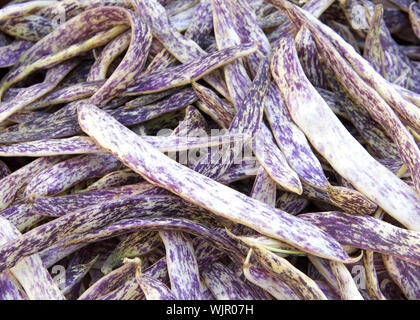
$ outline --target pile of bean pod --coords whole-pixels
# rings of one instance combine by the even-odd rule
[[[30,1],[14,0],[0,8],[0,299],[109,300],[349,300],[420,299],[420,1],[406,0],[70,0]]]

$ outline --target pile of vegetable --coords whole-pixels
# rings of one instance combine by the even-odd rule
[[[28,1],[14,0],[0,9],[0,248],[0,299],[148,299],[223,300],[320,299],[420,299],[420,2],[409,0],[96,0]]]

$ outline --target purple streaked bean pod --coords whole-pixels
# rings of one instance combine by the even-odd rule
[[[398,285],[408,300],[416,300],[420,299],[419,281],[420,265],[414,265],[405,261],[399,259],[394,256],[383,255],[383,260],[387,270],[389,274],[392,278]]]
[[[159,234],[165,246],[166,252],[166,258],[169,277],[171,286],[171,290],[177,299],[182,300],[201,300],[204,298],[201,294],[200,287],[200,279],[197,261],[191,239],[189,235],[182,232],[164,231],[160,231]]]
[[[53,29],[53,21],[50,19],[36,15],[27,15],[22,17],[12,18],[7,20],[0,25],[0,30],[6,34],[13,37],[17,39],[34,42],[38,41],[50,33]]]
[[[383,57],[384,53],[380,39],[381,26],[383,14],[383,5],[376,5],[375,8],[374,14],[371,20],[371,25],[367,33],[365,43],[363,54],[364,58],[369,61],[375,70],[383,76],[385,75],[385,69]]]
[[[187,84],[194,80],[197,80],[214,70],[225,65],[229,65],[232,61],[247,55],[257,50],[257,44],[253,42],[230,47],[205,55],[203,55],[191,62],[177,66],[168,68],[164,70],[149,73],[143,76],[131,87],[124,92],[124,95],[137,95],[147,93],[162,91],[170,88]]]
[[[148,23],[152,30],[153,35],[164,45],[166,49],[174,55],[177,59],[183,63],[189,63],[207,54],[197,43],[179,33],[170,25],[168,17],[164,8],[157,1],[153,0],[143,1],[145,0],[133,0],[133,5],[137,13]],[[229,97],[222,79],[218,73],[213,73],[206,76],[205,80],[215,88],[220,93],[225,97]]]
[[[362,99],[374,120],[379,121],[398,145],[400,154],[412,174],[415,184],[420,178],[418,160],[420,156],[420,152],[411,135],[401,122],[404,121],[417,131],[417,124],[420,124],[420,113],[417,107],[401,96],[392,85],[378,74],[369,63],[357,54],[352,47],[331,29],[327,26],[321,23],[309,14],[293,5],[289,5],[281,0],[275,0],[287,8],[288,12],[297,23],[308,22],[306,24],[318,46],[320,54],[325,57],[325,61],[336,74],[337,78],[356,99]],[[400,121],[392,109],[401,117]]]
[[[206,133],[208,128],[206,120],[203,116],[198,110],[198,109],[192,106],[188,106],[185,111],[185,117],[178,125],[173,131],[172,135],[177,136],[196,136],[194,135],[200,136],[204,130]]]
[[[194,103],[197,99],[195,92],[190,88],[186,88],[174,94],[155,103],[139,108],[128,109],[124,107],[117,108],[109,113],[120,122],[127,126],[137,124],[157,117],[165,113],[183,108],[190,104]]]
[[[74,136],[70,138],[58,139],[49,139],[26,142],[16,144],[0,146],[0,156],[6,157],[19,156],[55,156],[62,155],[102,153],[106,151],[94,143],[89,137],[81,136]],[[190,149],[216,146],[250,139],[249,135],[239,134],[224,134],[226,135],[207,137],[168,137],[144,136],[143,138],[154,147],[163,152],[183,151]]]
[[[275,83],[271,83],[265,101],[265,113],[277,144],[289,163],[291,168],[296,172],[301,180],[317,188],[324,189],[326,184],[326,178],[320,163],[313,152],[309,143],[303,132],[293,121],[285,103],[282,98],[280,92]]]
[[[0,103],[0,121],[7,119],[10,115],[23,109],[27,105],[46,94],[55,88],[62,79],[78,64],[78,60],[70,60],[54,67],[48,70],[47,74],[44,81],[42,83],[36,84],[28,88],[22,89],[16,97],[10,101]]]
[[[274,43],[281,38],[285,36],[294,36],[298,31],[291,20],[287,19],[284,23],[280,25],[274,30],[269,34],[268,38],[270,43]],[[332,0],[311,0],[302,6],[302,9],[308,12],[315,17],[320,17],[324,11],[328,9],[334,1]],[[274,2],[277,0],[267,0],[266,2],[270,3],[276,7],[277,2]]]
[[[243,271],[245,276],[249,281],[258,286],[262,288],[271,294],[275,298],[279,300],[300,300],[300,298],[277,276],[263,268],[259,266],[250,263],[246,263],[243,267]]]
[[[17,40],[19,41],[15,41],[9,45],[0,47],[0,68],[10,67],[14,65],[17,61],[22,53],[29,49],[29,48],[34,44],[28,41],[21,41]]]
[[[387,158],[398,159],[400,158],[397,146],[384,131],[378,123],[372,119],[367,110],[359,103],[354,101],[343,91],[335,80],[329,79],[330,85],[334,87],[334,94],[336,98],[344,107],[348,117],[357,130],[376,153],[376,154],[382,158]],[[318,90],[325,100],[325,97],[318,89]]]
[[[57,157],[42,157],[37,159],[17,170],[0,180],[1,187],[0,188],[0,209],[5,210],[13,201],[17,191],[26,184],[36,175],[44,170],[65,159],[65,156],[59,156]]]
[[[45,216],[56,217],[62,216],[73,212],[96,204],[123,198],[143,194],[156,194],[160,193],[158,188],[146,182],[142,182],[137,184],[118,187],[111,187],[96,191],[88,191],[70,195],[54,197],[42,197],[36,198],[32,205],[32,213]]]
[[[88,247],[84,248],[77,252],[77,254],[73,255],[66,269],[65,274],[65,281],[62,285],[61,291],[64,295],[68,295],[74,287],[78,285],[88,273],[91,269],[99,257],[94,250],[90,250],[92,249]]]
[[[189,24],[188,28],[185,33],[185,37],[190,39],[197,43],[201,47],[206,44],[207,38],[211,33],[213,29],[213,19],[211,9],[211,4],[210,0],[201,0],[197,6]]]
[[[377,275],[377,271],[375,265],[374,252],[367,250],[363,251],[363,265],[365,269],[366,283],[366,288],[369,295],[372,300],[387,300],[381,291],[379,281]],[[390,258],[394,259],[393,257]]]
[[[236,277],[234,273],[224,265],[220,263],[215,263],[210,265],[209,265],[201,271],[201,275],[204,281],[209,289],[217,300],[256,300],[255,296],[251,289],[242,281]]]
[[[128,48],[130,44],[131,38],[131,32],[125,32],[108,43],[101,52],[99,56],[94,63],[91,68],[87,77],[87,81],[95,81],[102,80],[106,79],[107,72],[110,65],[115,58],[116,58]]]
[[[120,284],[127,280],[130,276],[135,275],[135,273],[137,266],[136,262],[132,260],[127,260],[122,266],[107,274],[88,288],[78,299],[81,300],[90,300],[97,299],[100,295],[104,295],[111,291]]]
[[[107,274],[113,270],[113,268],[122,262],[124,258],[132,258],[141,256],[149,253],[159,246],[162,242],[159,236],[159,232],[143,232],[135,232],[119,237],[121,238],[120,242],[117,246],[107,257],[100,270],[105,274]]]
[[[165,10],[169,16],[176,15],[176,14],[186,10],[196,5],[199,1],[195,0],[186,0],[182,1],[176,0],[171,0],[170,2],[165,5],[164,6]]]
[[[263,247],[248,240],[244,237],[234,237],[244,244],[250,247],[252,254],[261,265],[267,270],[278,276],[300,299],[321,300],[327,300],[325,296],[313,280],[294,266],[288,261]]]
[[[211,217],[206,218],[204,210],[189,205],[179,197],[154,195],[139,195],[121,199],[117,199],[87,207],[68,214],[30,230],[20,237],[0,247],[1,257],[1,271],[16,264],[22,256],[26,256],[41,251],[71,235],[75,239],[62,243],[64,247],[76,243],[86,242],[90,239],[99,240],[97,235],[83,236],[83,233],[98,229],[121,219],[127,219],[142,216],[155,215],[159,216],[177,213],[203,220],[207,219],[208,223],[215,224],[215,219]],[[145,223],[153,230],[164,225],[171,225],[167,220],[158,220],[156,221],[128,221],[120,228],[116,225],[110,229],[115,229],[115,233],[125,233],[121,229],[127,223],[127,232],[134,231]],[[181,222],[173,226],[180,231],[186,231],[185,223],[189,230],[197,230],[197,224]],[[219,244],[237,254],[237,249],[225,244],[226,240],[219,236]],[[201,236],[206,235],[213,241],[216,237],[201,226]],[[108,239],[107,229],[103,235],[100,229],[98,234]]]
[[[0,9],[0,21],[4,21],[8,19],[23,16],[48,6],[53,5],[57,2],[55,1],[30,1],[26,3],[22,3],[12,4]]]
[[[169,22],[175,30],[182,33],[188,29],[191,23],[192,18],[195,13],[197,6],[197,5],[194,6],[189,8],[174,15],[168,16]]]
[[[293,119],[306,134],[315,148],[323,155],[339,174],[351,183],[355,188],[411,229],[420,230],[420,199],[416,193],[370,155],[345,128],[307,79],[304,74],[293,46],[293,39],[284,37],[278,44],[272,60],[272,72],[276,82],[284,98]],[[282,73],[281,70],[288,70],[288,73]],[[343,150],[342,145],[347,145]]]
[[[87,187],[86,191],[96,191],[105,189],[105,188],[122,186],[137,183],[143,180],[139,175],[130,169],[124,169],[122,170],[115,171],[106,175]]]
[[[300,196],[294,193],[287,192],[283,192],[277,199],[276,201],[276,205],[275,206],[281,210],[282,210],[295,215],[299,213],[307,207],[310,201],[303,196]]]
[[[276,203],[276,183],[267,173],[263,167],[260,167],[256,176],[252,190],[250,196],[255,199],[272,206],[275,207]]]
[[[164,206],[159,203],[153,207],[153,205],[148,206],[157,212],[150,212],[154,217],[150,218],[140,218],[126,219],[123,221],[117,222],[91,232],[82,234],[77,237],[73,237],[64,245],[66,246],[81,243],[85,243],[96,242],[125,233],[142,230],[143,231],[174,231],[190,233],[197,236],[206,241],[212,246],[227,253],[235,260],[240,260],[243,254],[222,231],[215,228],[209,229],[203,224],[198,223],[194,221],[183,218],[182,215],[192,219],[194,212],[196,220],[205,220],[198,216],[194,209],[189,212],[179,212],[182,202],[175,203],[172,199],[172,208],[168,205]],[[171,197],[150,196],[147,198],[161,201],[165,200],[170,201]],[[177,218],[155,217],[160,215],[168,215],[168,212]],[[146,208],[140,211],[148,210]],[[135,207],[137,211],[140,210]]]
[[[173,88],[168,90],[150,94],[146,94],[139,97],[131,100],[126,103],[125,105],[126,109],[132,109],[145,106],[159,101],[182,90],[186,88],[183,87],[179,87],[181,88]]]
[[[24,232],[35,224],[44,218],[40,215],[36,214],[32,212],[32,205],[23,203],[22,204],[18,204],[11,206],[7,209],[1,212],[0,211],[0,216],[6,219],[16,227],[20,232]]]
[[[77,83],[72,85],[62,87],[55,90],[47,94],[41,98],[25,106],[23,110],[35,110],[54,105],[71,102],[89,97],[101,87],[104,83],[104,81],[100,80],[98,81]]]
[[[107,154],[93,154],[91,155],[82,155],[64,161],[50,167],[42,171],[31,179],[28,183],[25,189],[24,194],[27,199],[33,199],[38,197],[54,195],[64,191],[75,185],[79,182],[92,177],[99,177],[116,170],[122,167],[122,164],[114,157]]]
[[[162,282],[154,278],[140,273],[142,272],[136,272],[136,279],[144,294],[147,300],[177,300],[177,298],[171,290]]]
[[[229,9],[228,3],[227,1],[211,0],[213,15],[214,32],[218,49],[223,49],[241,44],[241,40],[234,27],[234,19],[232,13]],[[243,63],[240,59],[225,66],[224,70],[226,83],[229,94],[235,107],[238,108],[245,96],[251,83]]]
[[[344,264],[339,262],[333,261],[329,262],[333,274],[335,277],[336,281],[339,291],[342,300],[364,300],[357,287],[355,283],[351,274]]]
[[[326,81],[325,76],[322,70],[321,63],[319,59],[317,50],[316,45],[313,39],[312,39],[310,31],[306,28],[302,27],[296,35],[295,39],[295,43],[300,61],[303,69],[306,75],[313,85],[322,88],[326,88]]]
[[[187,200],[207,209],[219,216],[241,223],[262,233],[295,245],[300,248],[321,256],[329,257],[334,260],[346,261],[350,258],[336,242],[309,224],[301,224],[295,217],[257,201],[183,166],[168,158],[145,142],[138,136],[120,124],[114,119],[94,106],[87,104],[79,108],[79,122],[84,131],[105,149],[111,151],[125,164],[143,176],[146,180],[163,187]],[[259,215],[251,215],[255,210],[259,210]],[[301,237],[304,233],[306,240]],[[223,198],[216,195],[223,194]]]
[[[310,213],[300,214],[298,217],[319,227],[329,234],[341,244],[394,256],[405,261],[418,265],[420,265],[420,233],[398,227],[370,216],[363,215],[352,215],[340,212],[334,212]]]
[[[420,6],[416,2],[412,2],[409,7],[409,17],[413,31],[420,40]]]
[[[64,297],[43,264],[42,261],[38,255],[33,255],[18,262],[10,271],[25,291],[29,299],[34,300],[65,300]],[[0,218],[0,222],[1,226],[0,231],[0,239],[2,245],[17,238],[22,234],[9,222],[5,218]]]
[[[346,212],[352,214],[372,215],[376,211],[378,207],[375,203],[371,201],[359,192],[353,189],[338,186],[334,186],[328,183],[327,186],[327,193],[332,204],[342,209]]]
[[[198,104],[198,105],[203,112],[207,114],[223,128],[228,129],[236,112],[234,107],[230,103],[219,98],[217,94],[210,89],[195,82],[192,82],[193,89],[202,103]]]

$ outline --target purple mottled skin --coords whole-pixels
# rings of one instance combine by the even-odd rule
[[[50,5],[55,3],[55,1],[29,1],[26,3],[21,3],[11,4],[1,9],[0,10],[0,21],[3,21],[12,18],[23,16],[46,7],[50,6]]]
[[[145,106],[156,102],[162,99],[179,92],[180,91],[186,88],[184,87],[178,87],[159,92],[149,94],[141,95],[140,97],[133,99],[129,101],[125,104],[126,109],[132,109]]]
[[[211,12],[211,4],[210,0],[201,0],[198,5],[192,18],[188,28],[185,33],[185,37],[190,39],[197,43],[199,46],[203,47],[207,40],[206,38],[210,35],[213,29],[213,18]]]
[[[257,18],[250,5],[247,0],[228,0],[227,2],[234,21],[234,24],[236,31],[242,42],[248,41],[248,39],[252,39],[258,41],[259,45],[259,53],[253,53],[246,58],[249,64],[252,75],[255,76],[261,59],[261,54],[266,57],[268,57],[271,49],[269,41],[264,32],[258,24]]]
[[[127,31],[109,42],[102,50],[100,54],[91,68],[87,77],[87,81],[91,81],[104,80],[107,74],[108,68],[114,59],[115,59],[129,47],[131,40],[131,32]]]
[[[100,295],[104,295],[114,289],[120,283],[124,282],[129,277],[134,275],[135,277],[135,272],[137,265],[136,263],[129,261],[125,263],[120,267],[114,270],[103,277],[92,285],[77,299],[82,300],[92,300],[97,299]]]
[[[77,106],[81,102],[75,102],[67,105],[57,111],[46,117],[38,118],[26,123],[19,124],[11,126],[1,132],[0,133],[0,143],[8,143],[30,141],[53,138],[59,138],[71,136],[76,134],[81,131],[76,118]]]
[[[270,43],[274,43],[284,36],[289,36],[294,35],[297,31],[293,20],[289,19],[272,31],[269,36]],[[332,0],[322,0],[318,1],[309,1],[301,7],[302,9],[308,12],[312,15],[317,18],[321,16],[324,11],[327,10],[334,1]],[[266,0],[266,2],[270,3],[283,12],[285,12],[281,10],[282,8],[282,2],[278,0]]]
[[[21,40],[36,42],[50,33],[53,29],[53,21],[47,18],[41,17],[37,15],[28,15],[16,18],[12,18],[0,25],[0,30],[6,34]]]
[[[193,203],[210,210],[215,214],[246,225],[262,233],[287,242],[315,254],[346,262],[349,258],[342,248],[332,239],[309,224],[301,224],[297,218],[246,196],[217,182],[191,170],[170,159],[152,147],[135,134],[104,112],[94,106],[86,104],[79,109],[79,121],[84,131],[93,137],[95,141],[107,150],[111,150],[122,162],[143,176],[146,180],[163,187]],[[259,211],[259,215],[250,215],[254,211]]]
[[[26,88],[19,92],[19,95],[10,101],[0,103],[0,121],[7,119],[11,115],[23,109],[27,105],[51,91],[55,88],[58,84],[78,63],[77,61],[70,60],[54,67],[48,70],[45,80],[41,83],[33,85],[30,88]]]
[[[200,286],[200,279],[197,261],[191,239],[189,235],[181,232],[164,231],[160,231],[159,234],[165,246],[167,266],[171,285],[171,290],[178,300],[200,300],[205,298],[201,295]]]
[[[201,271],[201,275],[203,278],[207,286],[210,290],[217,300],[256,300],[255,296],[251,289],[242,281],[238,279],[236,275],[229,269],[221,263],[215,263],[211,265],[208,265],[205,269]]]
[[[395,256],[405,261],[418,265],[420,265],[420,233],[415,231],[408,230],[394,226],[388,223],[370,216],[352,215],[340,212],[323,212],[321,213],[310,213],[300,214],[298,217],[319,227],[336,239],[342,244]]]
[[[312,39],[310,31],[306,28],[302,27],[297,34],[295,38],[295,43],[300,61],[306,75],[313,85],[322,88],[326,88],[326,81],[325,76],[322,70],[321,61],[320,62],[315,42]]]
[[[41,98],[25,106],[24,110],[33,110],[40,109],[44,107],[64,103],[71,102],[85,98],[91,96],[95,92],[105,83],[102,79],[98,81],[77,83],[62,87],[55,90],[47,94]]]
[[[226,101],[221,99],[217,94],[210,89],[195,82],[192,83],[193,88],[201,102],[198,106],[207,114],[223,128],[229,128],[236,111],[234,107]],[[204,103],[205,108],[201,108]]]
[[[0,300],[28,300],[28,298],[24,291],[19,286],[18,282],[14,279],[10,273],[10,271],[5,271],[1,273],[0,274],[0,286],[2,289],[0,292]]]
[[[247,55],[257,50],[257,44],[252,42],[220,50],[200,57],[193,61],[179,66],[171,67],[161,71],[152,72],[144,75],[137,81],[135,85],[125,90],[124,95],[137,95],[141,93],[146,93],[162,91],[172,87],[181,86],[189,83],[193,80],[197,80],[212,71],[237,59]]]
[[[272,59],[272,74],[284,98],[293,119],[306,134],[314,147],[342,177],[349,181],[356,189],[404,224],[413,229],[420,229],[420,199],[417,193],[406,185],[372,157],[348,131],[331,110],[305,76],[301,67],[291,38],[284,38],[277,43],[275,52]],[[386,105],[388,109],[387,117],[381,114],[389,124],[393,123],[394,134],[408,132],[396,117],[395,113]],[[400,146],[404,140],[405,149],[405,155],[420,155],[418,147],[409,142],[414,142],[413,136],[399,142]],[[343,78],[348,88],[354,85],[355,77],[349,78],[340,76],[340,82]],[[407,167],[420,169],[420,163],[416,164],[415,158],[405,157],[411,165]],[[344,143],[347,148],[341,148]],[[281,70],[288,70],[287,74]]]
[[[119,265],[124,258],[133,258],[146,255],[151,252],[162,244],[162,242],[158,232],[145,232],[140,231],[126,234],[119,236],[120,242],[117,246],[107,257],[100,270],[105,274],[106,274],[112,271],[114,267]]]
[[[140,123],[157,117],[163,114],[168,112],[177,110],[195,102],[197,99],[195,92],[191,88],[187,88],[177,93],[173,94],[166,98],[158,102],[140,108],[128,109],[124,107],[121,107],[111,112],[112,116],[125,125],[132,125]]]
[[[95,191],[102,190],[106,188],[122,186],[126,185],[133,184],[140,182],[143,180],[139,175],[130,169],[125,169],[121,170],[115,171],[106,175],[92,184],[87,187],[86,191]]]
[[[1,212],[0,211],[0,216],[6,219],[16,227],[20,232],[24,232],[36,223],[44,218],[40,215],[36,214],[32,212],[32,204],[18,204],[9,207],[9,208]]]
[[[123,24],[133,25],[132,32],[132,40],[141,36],[137,33],[147,33],[147,26],[132,12],[122,8],[112,7],[103,7],[86,11],[82,13],[58,27],[52,32],[39,41],[22,55],[17,63],[1,81],[1,93],[13,83],[14,83],[21,72],[22,68],[29,66],[43,57],[57,53],[76,43],[87,39],[92,35],[98,32]],[[146,36],[144,40],[139,39],[140,42],[138,46],[131,46],[133,53],[143,49],[148,42]],[[108,86],[104,86],[102,90],[107,94]],[[143,62],[140,58],[138,63]],[[113,79],[108,79],[108,81],[113,81]],[[94,20],[96,23],[89,22]],[[118,86],[113,89],[117,90]]]
[[[103,105],[105,102],[121,93],[130,86],[134,84],[139,77],[146,62],[152,39],[152,34],[148,25],[139,17],[131,11],[125,10],[126,19],[124,22],[131,24],[131,40],[127,52],[118,67],[106,81],[104,85],[89,99],[89,103],[97,105]]]
[[[309,143],[303,132],[299,128],[293,121],[285,104],[282,98],[279,90],[273,82],[269,88],[268,94],[265,100],[265,113],[277,144],[291,166],[298,175],[300,179],[313,186],[321,189],[325,188],[326,182],[326,178],[319,161],[313,152]]]
[[[276,183],[267,173],[263,167],[260,167],[256,176],[252,190],[250,196],[255,199],[263,202],[274,207],[275,207],[276,203]]]
[[[275,274],[302,300],[325,300],[327,299],[323,293],[313,280],[290,263],[285,259],[257,245],[251,245],[253,255],[262,266],[269,271]]]
[[[206,120],[203,116],[198,110],[198,109],[192,106],[188,106],[185,111],[185,117],[178,125],[173,131],[172,135],[177,136],[196,136],[194,135],[200,136],[204,130],[206,133],[208,128]]]
[[[388,272],[392,278],[398,285],[408,300],[420,300],[420,265],[415,265],[410,263],[399,259],[394,256],[387,255],[383,255],[383,260],[385,265]]]
[[[37,12],[37,15],[53,19],[56,15],[57,7],[61,6],[65,11],[67,20],[86,11],[92,9],[99,7],[103,7],[114,6],[123,7],[128,9],[131,8],[131,0],[63,0],[61,1],[42,9]]]
[[[147,24],[151,27],[153,35],[161,42],[170,53],[183,63],[189,63],[206,55],[206,53],[197,43],[176,31],[170,24],[164,7],[154,0],[133,0],[132,3],[137,14],[145,20]],[[225,97],[229,97],[226,87],[218,72],[214,72],[206,76],[205,80],[210,84],[221,94]]]
[[[281,210],[288,212],[295,215],[301,212],[308,206],[309,202],[309,200],[302,196],[300,196],[296,194],[288,192],[283,192],[277,199],[276,204],[275,206]]]
[[[344,106],[347,115],[358,131],[370,145],[379,157],[387,159],[399,159],[399,153],[396,145],[385,133],[381,126],[375,121],[371,117],[366,109],[361,104],[354,101],[347,95],[335,80],[329,79],[329,83],[334,87],[334,95],[337,101]],[[324,97],[326,95],[320,94]]]
[[[84,237],[80,235],[89,231],[103,227],[121,219],[126,219],[140,216],[161,215],[173,215],[175,211],[180,215],[188,216],[203,220],[207,219],[207,223],[215,225],[215,219],[210,216],[206,217],[205,212],[201,209],[190,205],[180,198],[171,196],[138,195],[122,199],[117,199],[94,205],[65,215],[50,222],[44,224],[29,231],[20,237],[0,247],[0,271],[15,265],[20,258],[47,248],[71,235],[84,239]],[[143,219],[133,226],[149,223],[149,228],[161,228],[169,222],[165,221],[158,221],[150,226],[150,221]],[[203,226],[200,235],[206,234],[213,242],[216,236],[209,232]],[[177,227],[179,231],[185,231],[185,223],[180,223]],[[232,248],[225,245],[226,240],[223,239],[218,242],[232,251]],[[192,223],[188,230],[197,230],[197,224]],[[237,250],[233,248],[234,251],[237,256]],[[119,229],[115,226],[117,233]],[[131,222],[128,221],[129,228]],[[93,237],[93,241],[97,238]]]
[[[362,214],[371,215],[376,211],[378,207],[375,203],[371,201],[362,194],[356,190],[344,187],[337,186],[333,186],[328,183],[327,186],[327,193],[329,197],[332,204],[342,209],[346,212],[352,214]]]
[[[267,291],[275,298],[279,300],[301,300],[279,277],[262,267],[255,265],[249,263],[249,264],[244,265],[243,269],[245,277],[251,282]]]
[[[204,220],[198,214],[197,209],[193,208],[184,213],[180,211],[182,202],[177,199],[172,199],[168,196],[149,196],[146,198],[160,202],[155,205],[149,205],[152,209],[157,211],[157,213],[151,213],[152,217],[145,217],[129,219],[113,223],[102,228],[98,228],[92,232],[84,233],[76,237],[70,237],[67,245],[96,242],[109,238],[123,234],[136,231],[173,231],[190,233],[206,241],[213,246],[229,255],[234,261],[239,262],[241,258],[244,258],[244,254],[237,247],[220,229],[212,228],[208,229],[207,225],[191,220],[187,220],[181,216],[185,216],[189,219]],[[133,203],[134,209],[140,212],[147,210],[147,208],[141,209]],[[165,200],[171,202],[172,206],[161,204]],[[173,217],[155,217],[159,215],[169,215]],[[132,212],[132,217],[136,214],[140,217],[140,213]]]
[[[96,204],[141,194],[158,194],[160,189],[146,182],[142,182],[138,184],[107,188],[101,190],[84,192],[72,195],[53,197],[37,198],[32,205],[32,212],[38,214],[46,216],[57,217],[62,216],[87,207]]]
[[[413,30],[416,36],[420,39],[420,6],[416,2],[412,2],[409,7],[409,17],[412,27]]]
[[[378,279],[377,272],[375,265],[374,252],[367,250],[365,250],[363,254],[363,266],[365,267],[366,283],[367,291],[369,295],[372,300],[386,300],[386,298],[381,291],[380,284]]]
[[[32,199],[37,197],[54,195],[66,190],[73,186],[79,182],[92,177],[98,177],[116,170],[122,166],[120,162],[115,157],[105,154],[93,154],[91,155],[83,155],[66,160],[55,165],[41,172],[33,178],[27,185],[25,189],[24,194],[27,199]]]
[[[31,180],[33,176],[37,175],[37,174],[53,165],[65,159],[65,156],[59,156],[57,157],[42,157],[37,159],[25,166],[15,171],[9,175],[0,180],[0,210],[6,209],[13,201],[17,191],[23,186]]]
[[[269,68],[268,59],[262,59],[257,75],[245,96],[241,104],[237,106],[238,111],[233,118],[227,132],[240,132],[249,133],[253,138],[260,128],[263,116],[264,98],[269,82]],[[196,171],[211,178],[216,179],[220,177],[232,164],[235,159],[242,150],[236,146],[237,147],[232,146],[228,149],[227,153],[220,157],[219,153],[212,153],[209,164],[207,157],[203,157],[197,164],[194,169]],[[218,159],[223,160],[223,164],[219,162]]]
[[[13,66],[17,61],[22,53],[29,49],[33,44],[32,42],[26,41],[15,41],[9,45],[0,47],[0,68],[9,67]]]
[[[34,300],[65,300],[65,298],[58,287],[54,282],[38,255],[33,255],[18,262],[10,271],[25,291],[29,299]],[[21,234],[10,222],[5,219],[0,217],[0,241],[1,245],[19,238]]]
[[[156,279],[143,274],[138,274],[136,277],[137,281],[139,284],[145,295],[147,300],[177,300],[177,298],[171,290],[162,282]]]

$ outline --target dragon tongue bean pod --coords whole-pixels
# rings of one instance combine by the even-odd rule
[[[264,234],[283,240],[300,248],[321,256],[344,262],[349,260],[348,256],[335,240],[308,224],[303,225],[293,216],[271,207],[222,185],[179,164],[160,153],[135,134],[130,131],[104,112],[92,105],[86,104],[78,108],[79,122],[84,131],[105,149],[113,153],[125,164],[143,176],[146,180],[163,187],[180,196],[221,216],[243,224],[260,231]],[[259,215],[255,216],[249,213],[259,210]],[[216,196],[223,193],[224,197]]]

